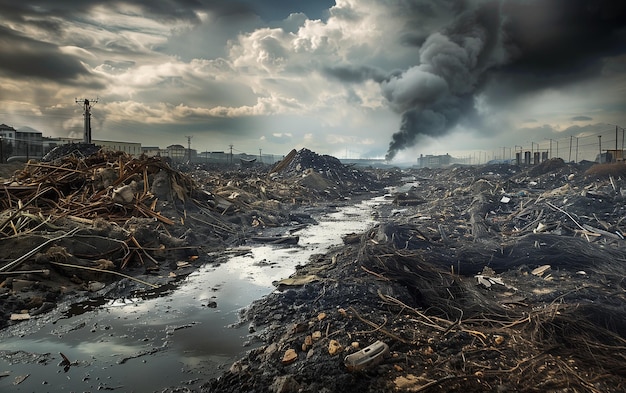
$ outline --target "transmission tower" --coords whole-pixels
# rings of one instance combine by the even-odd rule
[[[87,144],[92,144],[91,133],[91,121],[90,123],[92,105],[98,102],[98,98],[90,100],[88,99],[80,99],[76,98],[75,101],[78,104],[83,105],[84,109],[84,131],[83,142]]]

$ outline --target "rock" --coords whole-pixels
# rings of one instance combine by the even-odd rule
[[[233,363],[230,368],[229,371],[234,374],[237,374],[243,371],[246,371],[249,367],[248,365],[244,364],[240,361],[237,361]]]
[[[400,376],[394,379],[394,383],[397,390],[412,391],[416,391],[425,384],[429,382],[429,381],[422,377],[418,377],[412,374],[408,374],[405,376]]]
[[[298,356],[295,350],[291,348],[285,352],[285,353],[282,359],[282,364],[285,365],[290,364],[297,360]]]
[[[328,351],[331,356],[337,355],[343,351],[343,347],[342,346],[339,342],[335,340],[331,340],[329,343]]]
[[[292,327],[292,333],[301,333],[307,330],[308,324],[304,322],[297,322],[299,323],[295,323]]]
[[[311,335],[307,335],[302,345],[302,351],[305,352],[312,346],[313,342]]]
[[[276,378],[270,387],[270,391],[274,393],[288,393],[297,392],[300,390],[300,386],[296,380],[290,375],[280,376]]]
[[[101,282],[97,281],[90,281],[87,285],[87,287],[88,291],[92,292],[96,292],[104,288],[105,286],[105,284]]]
[[[322,335],[321,331],[314,331],[311,336],[313,341],[317,341],[321,339]]]
[[[317,317],[318,321],[321,321],[326,318],[326,313],[322,312],[320,313],[319,313]]]
[[[125,185],[117,188],[113,190],[112,196],[112,200],[117,203],[126,204],[132,202],[134,198],[135,191],[133,185],[129,184],[130,185]]]

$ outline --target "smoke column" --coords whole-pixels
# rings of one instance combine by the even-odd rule
[[[469,123],[481,130],[481,120],[475,108],[475,99],[478,94],[494,108],[506,108],[506,102],[518,95],[580,81],[600,75],[607,65],[607,59],[611,59],[613,66],[625,67],[622,55],[626,52],[626,2],[606,0],[473,0],[460,2],[455,19],[445,28],[428,36],[418,49],[419,63],[403,72],[388,76],[381,83],[382,93],[393,110],[401,114],[400,129],[393,135],[386,156],[391,161],[400,150],[413,146],[420,141],[420,136],[441,137],[457,125]]]
[[[495,3],[491,2],[479,9],[464,12],[446,31],[431,34],[419,49],[419,64],[409,69],[400,75],[394,76],[381,84],[383,94],[394,110],[402,114],[400,129],[392,137],[386,157],[387,161],[393,159],[399,150],[412,146],[418,141],[420,135],[436,137],[444,134],[457,124],[463,118],[473,112],[473,97],[478,87],[481,75],[495,63],[487,60],[498,37],[498,11]]]

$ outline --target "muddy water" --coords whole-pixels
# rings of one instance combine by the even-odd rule
[[[162,296],[151,299],[137,299],[95,300],[65,307],[65,314],[59,311],[26,321],[0,335],[0,377],[0,391],[46,392],[111,390],[127,392],[150,392],[173,386],[186,386],[191,389],[202,381],[219,374],[255,344],[246,325],[238,326],[240,310],[274,290],[272,282],[291,275],[296,265],[306,263],[311,255],[322,253],[341,242],[342,234],[364,231],[373,225],[372,212],[379,199],[347,207],[342,207],[333,212],[313,215],[320,224],[299,230],[300,243],[290,247],[261,245],[233,251],[235,255],[220,265],[207,265],[189,276],[181,285]],[[63,364],[62,352],[72,364]]]

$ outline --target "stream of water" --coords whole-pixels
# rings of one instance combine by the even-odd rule
[[[220,375],[231,363],[245,354],[250,337],[247,326],[237,326],[241,309],[275,290],[272,282],[290,276],[298,264],[305,264],[313,254],[322,254],[342,242],[341,235],[366,230],[374,224],[373,209],[381,200],[375,199],[314,216],[319,223],[299,230],[300,242],[294,247],[258,245],[236,254],[220,265],[206,265],[190,275],[176,289],[165,295],[151,299],[118,299],[98,302],[94,310],[60,318],[42,317],[23,322],[19,330],[9,329],[0,336],[0,377],[0,391],[45,392],[112,390],[127,392],[148,392],[174,386],[193,386],[201,381]],[[72,362],[71,367],[63,367],[61,352]]]

